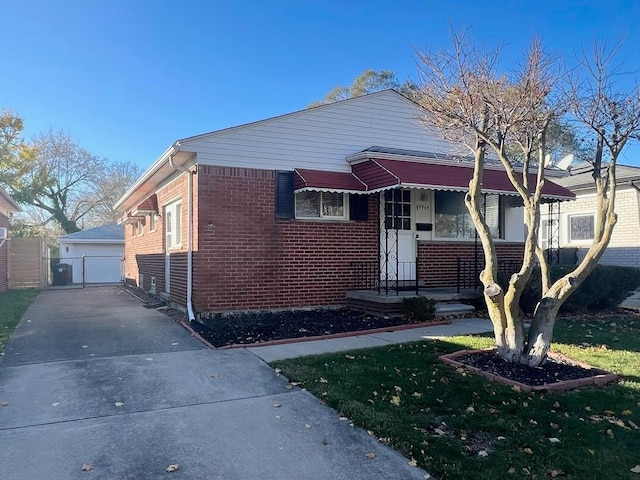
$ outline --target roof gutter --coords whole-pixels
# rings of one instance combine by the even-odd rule
[[[188,227],[187,231],[188,235],[187,244],[187,293],[186,297],[187,305],[187,312],[189,321],[194,321],[195,317],[192,304],[192,290],[193,268],[192,262],[193,242],[193,176],[195,173],[192,169],[177,165],[173,161],[173,155],[180,151],[180,143],[176,142],[172,147],[168,159],[169,164],[174,170],[188,173],[188,196],[187,209]]]
[[[180,151],[180,142],[175,142],[172,146],[167,149],[136,181],[119,199],[114,206],[114,210],[118,211],[131,195],[158,172],[167,162],[172,163],[171,157]]]

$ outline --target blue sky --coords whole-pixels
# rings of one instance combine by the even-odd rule
[[[471,27],[474,39],[489,46],[502,45],[506,58],[517,58],[536,34],[548,51],[572,57],[583,50],[590,51],[595,39],[612,43],[625,38],[619,59],[628,71],[640,72],[640,59],[633,49],[640,44],[640,2],[615,0],[603,1],[542,0],[536,1],[318,0],[180,0],[25,0],[4,3],[1,10],[4,43],[0,87],[0,107],[12,109],[25,119],[27,137],[49,129],[63,130],[88,151],[115,161],[130,160],[145,169],[177,139],[302,109],[337,85],[349,85],[364,69],[393,70],[400,80],[416,77],[416,49],[447,47],[450,24],[457,28]],[[640,148],[632,148],[621,158],[622,163],[640,165]]]

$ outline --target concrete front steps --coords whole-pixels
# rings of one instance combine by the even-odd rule
[[[374,290],[355,290],[346,293],[346,307],[380,316],[394,316],[403,314],[403,299],[417,296],[415,291],[407,291],[380,293]],[[467,315],[472,313],[476,310],[471,304],[478,300],[482,295],[472,290],[468,290],[459,292],[455,289],[421,289],[418,296],[437,300],[436,309],[438,317],[454,317]]]
[[[473,313],[475,309],[472,305],[461,303],[450,302],[444,303],[440,302],[436,304],[436,315],[439,317],[450,317],[461,316]]]

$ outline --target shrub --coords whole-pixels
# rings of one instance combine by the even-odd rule
[[[614,309],[632,293],[640,284],[640,268],[604,265],[598,265],[580,286],[567,300],[560,309],[560,313],[575,313],[583,311],[596,311]],[[521,309],[528,315],[533,314],[536,305],[540,298],[541,292],[541,283],[540,270],[536,267],[532,273],[531,277],[521,297],[520,304]],[[550,268],[551,279],[554,281],[573,270],[574,266],[563,266],[557,265]],[[502,276],[499,281],[504,289],[508,282],[508,278]]]
[[[414,323],[419,323],[432,321],[435,317],[436,311],[436,300],[420,296],[411,297],[403,298],[402,305],[403,312],[407,319]]]

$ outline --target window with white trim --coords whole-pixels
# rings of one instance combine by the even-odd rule
[[[569,242],[580,242],[593,240],[594,236],[595,222],[595,216],[591,213],[586,215],[573,215],[569,216]]]
[[[155,212],[152,212],[149,217],[149,230],[150,232],[154,232],[156,229],[156,220],[157,220]]]
[[[435,202],[435,237],[440,238],[470,239],[475,238],[476,230],[468,210],[464,202],[465,192],[436,191],[434,196]],[[503,238],[504,210],[499,195],[487,194],[484,199],[484,212],[485,220],[492,236],[495,239]]]
[[[295,214],[296,218],[313,218],[336,219],[347,219],[345,194],[334,192],[322,192],[306,191],[304,192],[299,192],[295,194]]]
[[[181,201],[177,201],[164,206],[165,236],[167,249],[174,248],[181,246]]]

